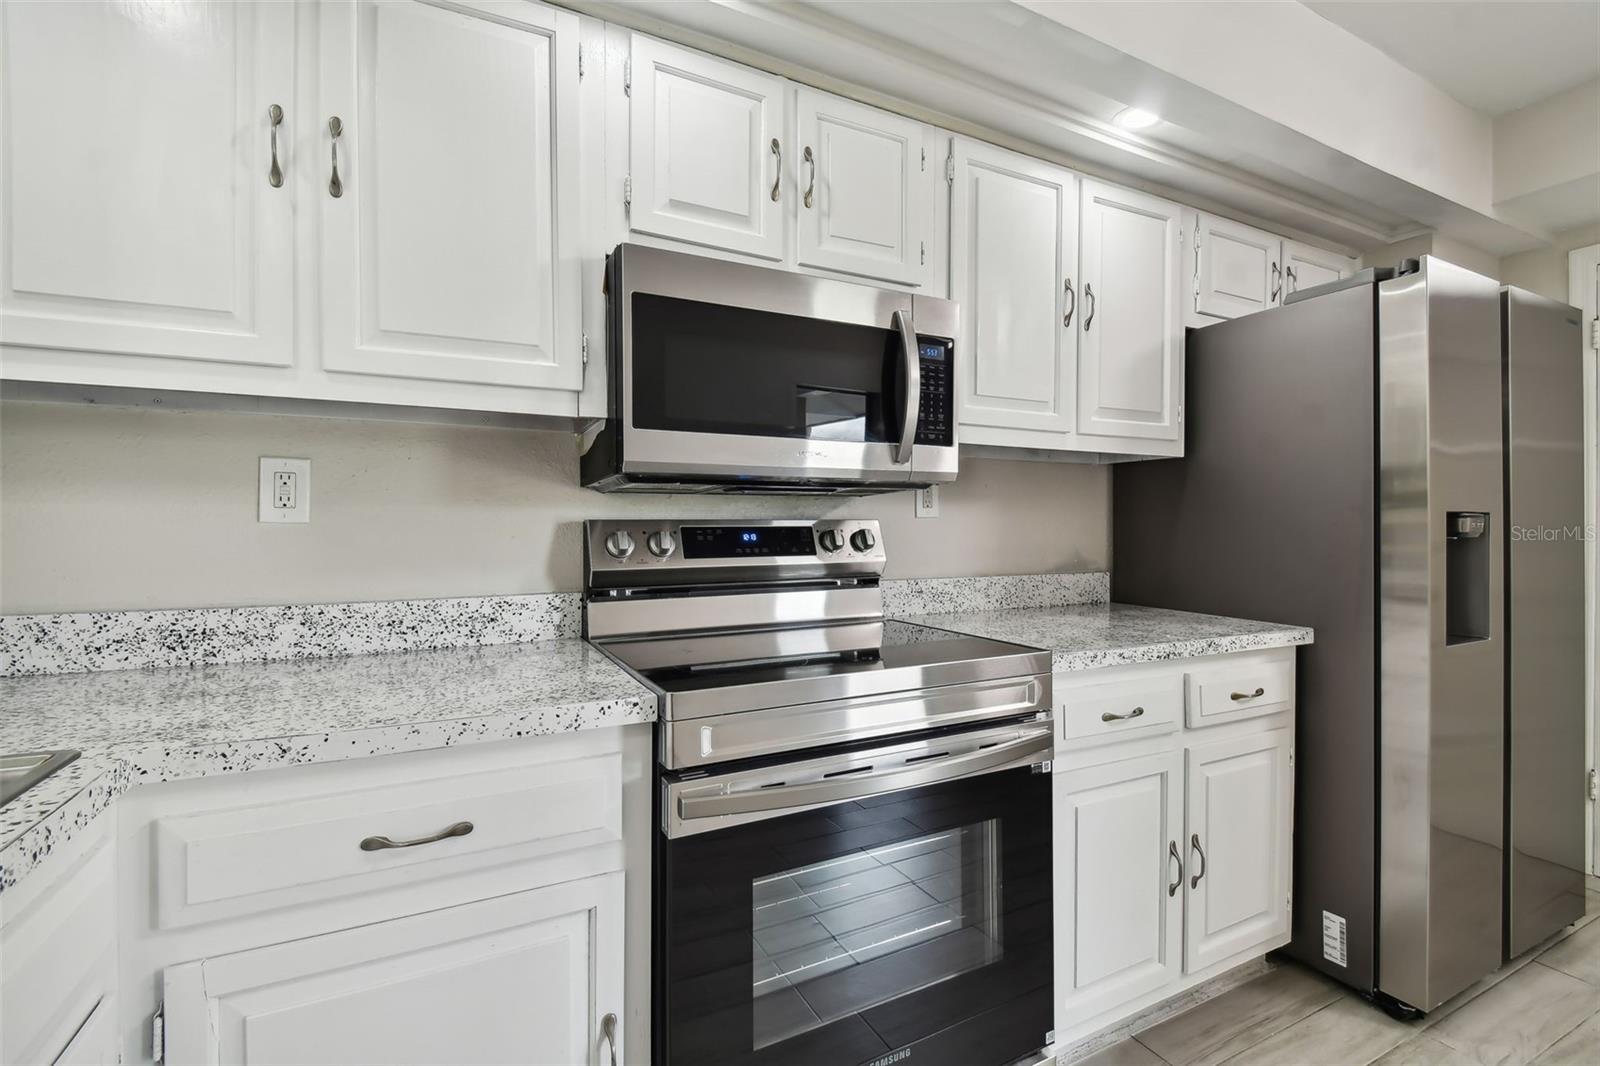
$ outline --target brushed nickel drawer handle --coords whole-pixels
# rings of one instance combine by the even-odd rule
[[[769,148],[775,159],[775,175],[770,197],[774,203],[780,200],[781,173],[782,161],[780,141],[776,138],[770,140]]]
[[[330,196],[334,198],[341,198],[343,193],[343,183],[339,175],[337,153],[337,144],[343,132],[342,120],[338,116],[334,116],[329,119],[328,125],[331,141],[331,175],[328,187]]]
[[[1247,693],[1235,691],[1231,693],[1230,699],[1234,701],[1241,701],[1261,697],[1264,693],[1264,687],[1259,686],[1251,693]]]
[[[1184,878],[1184,868],[1182,858],[1177,848],[1175,840],[1170,840],[1169,845],[1169,856],[1177,865],[1177,879],[1168,886],[1168,893],[1169,897],[1175,896],[1176,892],[1183,882]]]
[[[601,1025],[602,1035],[606,1041],[609,1049],[610,1066],[617,1066],[616,1043],[616,1028],[618,1019],[615,1013],[607,1013],[602,1019]]]
[[[1110,712],[1103,712],[1100,719],[1104,722],[1109,722],[1133,719],[1143,716],[1145,710],[1141,705],[1133,709],[1129,712],[1121,714]]]
[[[1198,834],[1191,834],[1191,846],[1198,855],[1200,862],[1199,871],[1191,877],[1190,884],[1191,889],[1196,888],[1205,875],[1207,862]]]
[[[375,851],[413,847],[438,842],[446,839],[465,836],[473,832],[474,826],[470,821],[462,821],[453,824],[437,833],[432,835],[414,839],[397,841],[387,836],[374,836],[363,839],[359,846],[362,851]]]
[[[271,163],[268,175],[269,186],[277,189],[283,185],[283,175],[278,156],[278,129],[283,120],[284,114],[282,107],[275,103],[268,108],[268,116],[270,128]]]

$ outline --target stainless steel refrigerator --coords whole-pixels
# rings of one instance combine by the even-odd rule
[[[1403,1011],[1430,1010],[1583,912],[1584,676],[1582,393],[1577,311],[1427,256],[1397,271],[1374,271],[1298,294],[1286,306],[1188,332],[1186,458],[1120,466],[1113,477],[1113,599],[1315,626],[1315,643],[1300,651],[1297,702],[1293,956]]]

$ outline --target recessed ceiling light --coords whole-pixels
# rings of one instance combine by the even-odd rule
[[[1160,116],[1153,112],[1137,107],[1128,107],[1116,114],[1113,119],[1114,123],[1121,128],[1132,130],[1137,130],[1147,128],[1161,121]]]

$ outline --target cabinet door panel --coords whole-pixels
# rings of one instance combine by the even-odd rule
[[[285,1064],[595,1062],[601,1013],[621,1013],[622,873],[612,874],[171,967],[164,974],[168,1063],[174,1064],[243,1062]]]
[[[630,230],[774,260],[785,258],[783,220],[787,199],[795,193],[780,179],[785,168],[792,172],[792,146],[782,146],[784,80],[765,73],[636,34],[631,39],[630,175],[633,189],[629,220]]]
[[[331,370],[459,382],[578,390],[581,385],[577,240],[576,16],[532,4],[452,11],[417,2],[363,3],[323,6],[325,116],[339,116],[344,128],[336,146],[326,126],[320,131],[317,191],[323,214],[323,364]],[[335,199],[329,189],[335,146],[343,192]]]
[[[801,86],[795,96],[798,154],[794,156],[798,207],[797,260],[800,265],[848,273],[911,287],[923,282],[923,247],[928,235],[922,125],[918,122]]]
[[[1169,201],[1102,183],[1085,180],[1083,188],[1081,273],[1084,287],[1079,309],[1083,325],[1078,358],[1078,433],[1169,440],[1181,438],[1182,335],[1180,302],[1179,206]]]
[[[1356,264],[1354,259],[1298,242],[1285,240],[1283,244],[1283,257],[1285,274],[1284,295],[1351,276],[1355,272]]]
[[[1057,1028],[1064,1032],[1164,985],[1178,976],[1181,947],[1181,895],[1171,891],[1180,874],[1171,854],[1182,826],[1181,752],[1175,751],[1057,774],[1054,785],[1058,898],[1056,983],[1059,999]]]
[[[959,140],[955,144],[952,213],[952,297],[961,304],[962,357],[959,420],[965,425],[1067,432],[1072,428],[1072,387],[1077,348],[1076,318],[1066,321],[1078,297],[1073,275],[1077,258],[1077,176],[1064,169],[975,142]]]
[[[1242,737],[1190,747],[1187,752],[1187,819],[1190,838],[1186,861],[1201,879],[1186,889],[1184,971],[1193,973],[1288,932],[1290,814],[1291,810],[1290,735],[1288,729],[1274,729]]]
[[[6,343],[275,366],[292,362],[292,258],[294,181],[272,187],[269,108],[276,103],[286,112],[278,133],[279,163],[287,174],[292,139],[312,118],[294,113],[294,4],[236,4],[223,0],[150,8],[111,2],[0,4],[0,173],[5,183],[0,200],[0,333]]]
[[[1201,213],[1196,236],[1198,247],[1196,309],[1199,314],[1216,318],[1229,319],[1275,306],[1281,302],[1284,278],[1280,238],[1275,235],[1216,216]]]

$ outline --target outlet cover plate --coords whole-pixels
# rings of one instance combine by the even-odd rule
[[[939,486],[936,484],[915,490],[915,500],[914,515],[919,518],[933,518],[938,517],[940,512],[939,495]]]
[[[308,523],[310,519],[311,491],[311,460],[306,458],[260,457],[258,495],[258,517],[260,522],[276,524],[291,523]],[[281,472],[294,474],[294,505],[288,508],[275,506],[275,475]]]

